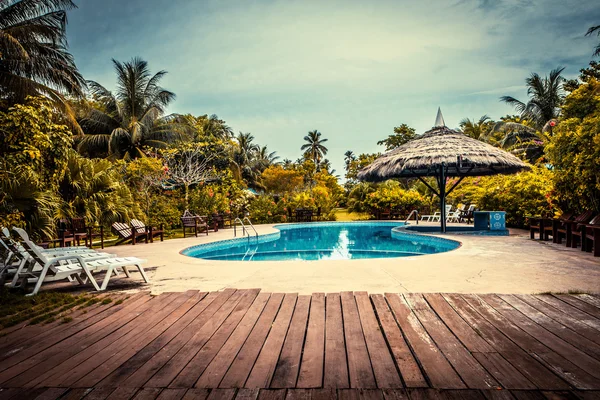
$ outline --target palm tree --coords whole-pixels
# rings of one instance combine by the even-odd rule
[[[316,130],[309,132],[307,136],[304,137],[304,139],[307,143],[301,146],[301,150],[304,151],[304,156],[309,159],[313,160],[316,166],[318,166],[322,158],[327,154],[328,150],[323,144],[329,139],[321,139],[321,133]]]
[[[356,156],[354,155],[353,151],[349,150],[345,152],[344,157],[346,171],[348,170],[352,162],[356,160]]]
[[[255,167],[258,171],[262,173],[262,171],[272,165],[279,164],[278,160],[280,157],[276,155],[276,152],[269,152],[267,146],[261,146],[256,153]]]
[[[117,75],[117,87],[115,95],[97,82],[89,81],[92,98],[100,107],[90,107],[86,114],[78,121],[86,135],[78,144],[78,152],[93,156],[103,155],[119,159],[131,159],[144,156],[144,148],[166,148],[168,143],[185,138],[188,130],[187,121],[181,116],[174,114],[164,116],[166,107],[175,99],[175,94],[159,86],[159,82],[168,72],[161,71],[151,76],[147,62],[139,58],[133,58],[130,62],[121,62],[112,59]]]
[[[459,125],[463,133],[468,136],[472,138],[480,140],[484,138],[491,128],[491,121],[490,116],[484,115],[477,121],[466,118],[460,121]]]
[[[75,4],[70,0],[21,0],[19,1],[0,1],[0,92],[8,105],[23,101],[28,96],[44,96],[49,98],[61,109],[69,112],[67,116],[72,115],[64,95],[79,97],[83,94],[82,89],[85,85],[85,81],[78,71],[72,56],[67,50],[66,27],[67,21],[66,10],[76,8]]]
[[[527,93],[530,98],[527,103],[522,102],[510,96],[505,96],[501,97],[501,101],[514,106],[516,111],[520,113],[522,117],[531,120],[534,124],[536,129],[542,130],[546,123],[558,117],[560,112],[560,107],[565,97],[562,85],[564,78],[560,75],[565,68],[558,68],[551,71],[548,77],[542,78],[536,73],[532,73],[530,77],[526,79]]]
[[[233,151],[233,163],[238,172],[237,175],[246,181],[250,187],[259,187],[258,183],[258,172],[254,167],[258,152],[260,151],[260,147],[254,142],[254,136],[250,133],[245,133],[239,132],[236,138],[237,144]]]
[[[594,33],[597,33],[598,36],[600,36],[600,25],[596,26],[590,27],[586,33],[586,36],[590,36]],[[595,50],[593,54],[593,56],[600,56],[600,42],[595,48]]]

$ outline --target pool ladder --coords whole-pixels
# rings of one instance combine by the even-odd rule
[[[236,228],[238,221],[242,227],[242,236],[247,236],[249,240],[250,238],[250,233],[248,228],[249,226],[254,232],[256,239],[258,239],[258,234],[255,228],[252,223],[248,217],[244,217],[242,221],[239,217],[234,220],[234,237],[237,237],[237,232]],[[248,227],[243,222],[247,220]]]
[[[418,225],[419,219],[419,214],[418,210],[414,209],[416,210],[412,210],[411,212],[408,216],[405,221],[405,224],[408,223],[409,220],[414,213],[415,215],[416,224]]]

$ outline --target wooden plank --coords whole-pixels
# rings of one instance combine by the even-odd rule
[[[511,394],[509,390],[482,390],[482,393],[486,399],[491,400],[515,400],[515,397]]]
[[[132,306],[123,308],[98,322],[82,330],[62,341],[20,362],[16,365],[0,373],[0,381],[5,382],[7,386],[21,386],[35,377],[41,371],[46,371],[51,367],[57,365],[102,339],[114,335],[118,331],[122,333],[133,329],[135,324],[131,322],[149,310],[154,304],[163,300],[153,300],[142,302],[138,307]],[[18,360],[30,352],[26,350],[16,355]],[[12,363],[16,360],[12,358],[4,361]],[[38,344],[29,347],[36,348]]]
[[[403,385],[387,345],[383,336],[372,305],[367,292],[357,292],[354,297],[358,308],[358,312],[363,330],[368,351],[377,385],[380,388],[401,388]]]
[[[119,366],[124,361],[149,342],[157,332],[163,331],[198,302],[206,293],[189,292],[170,297],[166,303],[155,304],[154,311],[140,320],[135,320],[135,326],[123,335],[117,332],[95,343],[44,374],[31,380],[29,384],[33,386],[45,386],[54,385],[64,387],[93,387],[103,378]]]
[[[158,337],[137,353],[100,382],[95,386],[102,387],[117,387],[147,362],[178,335],[191,324],[194,320],[200,316],[218,295],[219,293],[211,292],[198,303],[187,313]]]
[[[361,400],[384,400],[383,391],[380,389],[359,389],[359,395]]]
[[[138,391],[135,395],[132,400],[153,400],[157,398],[162,389],[158,388],[142,388],[142,389]]]
[[[360,394],[358,389],[340,389],[336,392],[338,392],[338,399],[341,400],[361,400]]]
[[[538,387],[528,379],[516,368],[499,353],[473,353],[473,355],[477,361],[501,383],[503,388],[510,389],[515,389],[532,390]],[[497,387],[493,389],[495,390],[501,389]]]
[[[311,399],[314,400],[337,400],[337,395],[335,389],[330,388],[328,389],[323,388],[321,389],[311,389]]]
[[[440,391],[435,389],[430,389],[414,388],[412,389],[407,389],[407,393],[408,393],[411,400],[440,400],[444,399],[440,393]]]
[[[287,295],[276,293],[271,295],[270,299],[255,325],[233,361],[229,369],[224,376],[218,387],[243,387],[252,369],[263,346],[282,304],[284,297],[288,299],[283,314],[288,314],[288,325],[295,302],[296,294]],[[274,360],[271,369],[275,367],[276,360]],[[257,388],[255,386],[249,388]]]
[[[563,318],[557,315],[554,316],[559,319],[554,319],[531,305],[521,298],[513,295],[499,295],[499,297],[533,321],[555,335],[582,351],[598,360],[600,357],[600,346],[562,323]],[[600,332],[596,331],[596,334],[591,337],[600,342]],[[588,329],[594,331],[593,327]]]
[[[578,366],[589,374],[600,379],[600,361],[593,358],[557,336],[552,334],[496,295],[481,295],[481,298],[484,300],[512,322],[544,344],[553,351],[569,360],[574,361]]]
[[[477,361],[505,388],[514,389],[534,389],[537,387],[532,383],[511,364],[506,360],[470,325],[456,312],[440,294],[425,294],[424,296],[432,310],[440,317],[440,319],[449,329],[472,354]]]
[[[340,295],[335,293],[331,293],[326,295],[325,346],[325,362],[323,383],[323,387],[328,388],[349,388],[349,382],[344,335]]]
[[[40,360],[46,360],[49,354],[53,354],[51,350],[56,347],[55,345],[67,342],[71,344],[76,343],[80,336],[88,337],[93,334],[96,337],[108,334],[118,327],[127,322],[126,321],[116,326],[115,321],[119,321],[132,311],[136,311],[138,308],[143,309],[144,305],[151,300],[151,296],[140,296],[137,301],[127,302],[111,307],[111,312],[107,314],[103,313],[86,321],[85,323],[79,324],[68,329],[55,336],[46,338],[35,342],[35,345],[31,345],[14,349],[8,354],[4,354],[0,364],[0,381],[5,376],[15,377],[13,374],[3,375],[5,371],[13,366],[18,365],[19,367],[17,374],[40,362]]]
[[[542,391],[542,393],[547,400],[580,400],[578,396],[574,393],[569,391],[558,392],[554,391]]]
[[[200,388],[192,388],[187,390],[185,395],[182,400],[205,400],[209,395],[209,391],[208,389]]]
[[[574,296],[580,300],[588,303],[594,306],[600,311],[600,298],[598,295],[584,294],[586,293],[582,294],[576,295],[571,295]]]
[[[493,347],[478,334],[448,303],[440,293],[426,294],[423,295],[429,305],[435,312],[454,335],[456,335],[465,347],[471,352],[484,353],[492,353],[496,351]]]
[[[166,388],[161,391],[159,397],[158,395],[157,400],[179,400],[183,398],[185,396],[187,389],[176,389]]]
[[[296,386],[299,372],[303,346],[308,323],[309,310],[311,297],[306,295],[298,296],[298,297],[289,328],[276,367],[270,386],[272,388],[292,388]]]
[[[257,389],[252,389],[242,388],[240,389],[239,389],[236,395],[235,400],[256,400],[260,391]]]
[[[600,331],[600,320],[572,305],[552,295],[537,295],[533,298],[548,305],[562,313],[563,315],[567,315],[579,322],[585,324],[590,327],[595,329],[596,331]]]
[[[105,399],[109,400],[128,400],[132,398],[136,393],[139,389],[137,388],[128,388],[121,387],[114,389],[111,394]]]
[[[256,360],[253,366],[250,374],[244,386],[247,388],[269,388],[271,382],[291,320],[297,300],[297,294],[286,294],[281,305],[281,307]]]
[[[207,399],[208,400],[232,400],[234,397],[236,393],[235,389],[212,389]]]
[[[347,352],[350,387],[355,388],[373,388],[377,387],[362,327],[355,299],[352,292],[343,292],[341,295],[342,309],[344,324],[344,332]]]
[[[311,390],[309,389],[288,389],[286,395],[285,400],[311,400]]]
[[[258,400],[284,400],[285,398],[286,390],[284,389],[261,389],[259,393]]]
[[[511,394],[518,400],[547,400],[545,396],[539,391],[511,391]]]
[[[475,295],[461,295],[465,300],[499,330],[508,337],[522,349],[541,362],[558,375],[575,387],[580,388],[592,389],[598,384],[598,380],[568,360],[552,351],[538,340],[521,329],[481,298]],[[535,383],[531,373],[527,376],[531,381]],[[507,355],[510,357],[510,351]]]
[[[57,320],[51,323],[43,323],[35,325],[29,325],[30,321],[25,322],[19,326],[14,327],[14,330],[0,338],[0,354],[4,354],[19,346],[26,347],[31,344],[38,342],[49,336],[55,336],[68,329],[72,329],[72,327],[82,323],[98,314],[108,311],[118,301],[122,302],[130,300],[127,295],[111,293],[106,295],[96,296],[98,302],[88,307],[84,307],[85,303],[61,313],[57,316]],[[74,319],[71,323],[63,323],[62,318],[67,316]],[[103,304],[102,299],[111,298],[112,302],[108,304]],[[8,330],[3,330],[4,334]]]
[[[429,386],[419,367],[394,318],[383,295],[371,295],[372,300],[380,323],[396,364],[407,387],[427,387]]]
[[[522,374],[537,387],[544,387],[558,389],[568,388],[570,386],[566,382],[559,378],[536,359],[531,356],[507,337],[474,308],[460,295],[443,295],[445,299],[466,322],[483,338],[491,345]]]
[[[269,298],[269,294],[265,293],[258,294],[258,291],[247,291],[240,300],[232,312],[210,339],[171,383],[171,387],[192,387],[231,335],[247,312],[253,312],[250,307],[263,309]]]
[[[409,307],[405,300],[397,294],[386,294],[385,296],[393,313],[407,340],[428,377],[433,387],[440,388],[466,388],[466,386],[445,357],[436,345],[418,319]]]
[[[443,397],[444,398],[450,400],[483,400],[485,399],[480,391],[476,390],[445,390],[441,392]]]
[[[600,320],[600,310],[596,306],[592,305],[587,302],[583,300],[578,296],[570,295],[553,295],[557,298],[573,306],[595,318]]]
[[[407,294],[405,297],[414,313],[437,346],[443,353],[469,388],[482,389],[499,388],[499,384],[472,355],[452,333],[444,323],[435,315],[421,294]]]
[[[91,388],[77,388],[73,389],[70,389],[67,394],[60,398],[62,400],[80,400],[82,399],[93,391],[93,389]]]
[[[311,298],[310,311],[303,354],[302,356],[297,384],[297,388],[317,388],[322,387],[323,381],[323,370],[325,355],[325,297],[323,293],[314,293]]]
[[[104,400],[108,398],[114,391],[115,393],[116,388],[94,388],[85,398],[85,400]],[[132,394],[133,395],[134,391]]]
[[[127,338],[123,338],[119,346],[115,346],[111,356],[110,352],[105,352],[108,358],[102,357],[95,357],[92,371],[86,374],[82,370],[81,377],[73,386],[81,387],[94,386],[134,355],[145,346],[166,330],[170,326],[189,311],[206,293],[198,293],[189,299],[172,311],[162,319],[158,318],[159,322],[154,324],[149,324],[139,329],[138,331],[129,333]]]
[[[225,375],[230,366],[233,362],[264,310],[268,308],[270,312],[275,304],[278,308],[283,296],[279,296],[272,295],[268,300],[265,305],[262,298],[252,306],[220,350],[200,376],[194,387],[203,387],[210,388],[217,387]]]
[[[147,386],[156,387],[166,387],[169,383],[186,364],[190,357],[200,349],[193,343],[203,337],[199,336],[208,334],[204,326],[210,322],[215,314],[225,311],[234,306],[243,294],[231,289],[227,289],[219,294],[202,313],[183,330],[148,361],[126,379],[123,383],[124,386],[135,387]],[[192,355],[187,353],[192,351]]]
[[[600,399],[600,391],[575,391],[574,393],[577,395],[578,399],[585,400],[596,400]]]
[[[36,396],[35,395],[35,400],[55,400],[59,398],[64,394],[66,393],[68,389],[64,388],[47,388],[41,393]]]
[[[385,400],[408,400],[408,395],[404,389],[384,389],[383,391],[383,395]]]
[[[560,310],[541,300],[537,296],[525,295],[516,295],[516,297],[525,302],[554,320],[576,332],[582,336],[593,342],[597,345],[600,345],[600,321],[590,317],[587,321],[596,320],[598,323],[596,328],[589,324],[579,319],[569,311],[563,311],[566,309],[570,309],[576,313],[578,310],[554,298],[552,298],[562,305],[564,305],[563,310]],[[585,313],[581,312],[582,315],[588,315]]]

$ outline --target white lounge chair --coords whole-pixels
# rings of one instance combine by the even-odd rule
[[[421,221],[434,222],[439,222],[441,218],[441,212],[437,211],[432,215],[422,215],[421,217]],[[451,211],[452,207],[451,205],[446,205],[446,216],[447,214],[448,216]]]
[[[149,281],[141,264],[147,261],[134,257],[108,258],[107,257],[95,258],[82,253],[72,253],[54,257],[44,253],[34,243],[30,241],[26,232],[19,228],[13,228],[23,239],[22,246],[32,259],[26,271],[22,271],[15,276],[17,280],[30,276],[38,278],[33,292],[27,295],[36,295],[44,281],[53,281],[66,279],[84,284],[89,280],[97,291],[106,289],[112,273],[121,268],[127,277],[131,277],[126,267],[131,266],[137,267],[145,282]],[[107,271],[100,286],[96,281],[91,272]],[[41,271],[35,270],[35,266],[41,266]]]

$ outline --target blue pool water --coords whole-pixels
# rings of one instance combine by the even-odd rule
[[[275,227],[281,232],[257,237],[243,238],[195,246],[184,250],[182,254],[193,257],[211,260],[238,261],[327,260],[403,257],[437,253],[452,250],[460,246],[459,242],[425,235],[411,234],[399,228],[404,224],[397,222],[357,222],[353,223],[317,223],[280,225]]]

